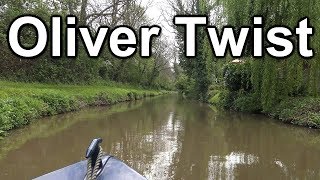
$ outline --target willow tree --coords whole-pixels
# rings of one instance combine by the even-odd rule
[[[263,109],[267,111],[280,101],[285,98],[292,96],[311,95],[315,96],[319,94],[320,75],[318,71],[320,67],[320,62],[317,52],[313,59],[302,59],[296,51],[293,55],[285,59],[278,60],[266,55],[264,58],[252,60],[252,80],[254,92],[258,99],[260,97]],[[284,25],[294,29],[301,18],[305,17],[309,17],[311,21],[311,25],[317,29],[319,28],[318,18],[320,15],[320,4],[315,0],[258,0],[240,0],[236,1],[232,0],[225,0],[221,1],[228,24],[236,27],[249,26],[252,24],[252,16],[257,15],[262,15],[264,18],[264,30],[276,25]],[[319,44],[320,38],[318,34],[312,37],[311,45],[316,53],[319,49]],[[247,51],[246,58],[249,59],[251,55],[250,43],[253,43],[249,41],[249,46],[246,47]],[[297,47],[297,39],[293,37],[292,40]],[[265,43],[266,47],[269,44]]]

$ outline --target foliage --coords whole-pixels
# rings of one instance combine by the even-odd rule
[[[255,94],[248,93],[243,94],[241,92],[235,100],[233,105],[233,109],[238,111],[245,112],[251,112],[256,113],[261,112],[262,108],[260,100]]]
[[[144,97],[159,95],[166,92],[164,91],[150,90],[132,87],[118,84],[86,86],[64,85],[29,84],[0,81],[1,88],[0,91],[0,134],[3,134],[7,131],[30,123],[30,121],[36,118],[73,111],[86,106],[107,105],[125,101],[140,99]]]
[[[184,74],[182,74],[177,78],[176,83],[176,88],[180,94],[185,95],[183,96],[189,97],[189,98],[193,96],[194,91],[195,81],[191,78],[190,78]]]
[[[250,63],[242,64],[226,64],[224,70],[224,83],[227,90],[218,96],[210,94],[211,100],[217,105],[217,100],[224,107],[240,111],[261,112],[274,115],[286,122],[291,122],[297,124],[316,126],[320,123],[319,119],[318,106],[319,102],[318,97],[320,90],[320,76],[319,69],[320,65],[319,56],[316,52],[314,57],[309,60],[302,59],[296,52],[286,59],[276,59],[267,55],[260,59],[255,59],[251,57],[252,49],[252,40],[248,40],[246,47],[246,51],[244,59]],[[252,17],[255,15],[260,15],[264,17],[264,24],[263,28],[266,29],[279,24],[287,26],[294,29],[301,18],[306,16],[310,18],[311,24],[315,29],[319,28],[318,18],[320,14],[320,5],[316,1],[286,0],[273,0],[269,1],[261,0],[241,0],[237,1],[231,0],[225,0],[218,3],[224,8],[220,14],[224,18],[220,18],[222,24],[227,24],[239,28],[242,26],[252,26]],[[311,39],[310,46],[317,52],[320,46],[319,42],[320,38],[317,33]],[[297,42],[296,38],[292,37],[293,42]],[[266,48],[269,44],[267,42],[264,45]],[[216,72],[220,69],[215,68]]]
[[[293,98],[288,98],[284,100],[275,107],[269,112],[269,114],[285,122],[290,123],[306,126],[318,128],[320,128],[320,99],[318,98],[304,97],[297,97]]]
[[[228,90],[233,91],[237,91],[241,89],[248,91],[251,89],[251,67],[250,62],[246,62],[244,63],[236,64],[230,63],[226,64],[224,68],[224,78],[225,84]]]
[[[102,52],[100,58],[89,58],[82,42],[79,37],[79,49],[77,58],[68,58],[64,55],[58,59],[54,59],[49,55],[50,51],[48,47],[44,54],[34,59],[21,59],[15,56],[9,49],[6,42],[7,31],[11,22],[20,15],[25,14],[36,15],[42,19],[50,29],[50,19],[51,15],[60,15],[63,20],[63,28],[65,28],[65,17],[70,14],[77,16],[79,20],[79,25],[84,25],[88,26],[93,36],[97,34],[97,26],[104,25],[113,28],[118,25],[128,25],[134,28],[138,32],[140,26],[144,25],[148,25],[152,23],[145,13],[147,7],[143,7],[137,0],[127,1],[115,1],[107,0],[100,5],[91,1],[72,0],[62,1],[36,0],[14,0],[6,1],[0,0],[0,54],[2,58],[0,62],[0,78],[7,80],[31,82],[58,83],[87,84],[102,80],[109,81],[109,80],[143,86],[145,87],[168,88],[173,87],[173,71],[165,71],[171,68],[169,62],[172,51],[168,46],[167,40],[165,38],[153,43],[154,47],[161,43],[166,49],[153,48],[153,56],[149,59],[143,59],[137,55],[129,59],[120,59],[112,56],[107,47],[107,44],[102,47]],[[30,46],[34,44],[36,35],[33,27],[26,26],[22,30],[20,35],[21,43],[26,46]],[[65,31],[62,31],[63,42],[65,42]],[[131,14],[138,15],[132,18]],[[67,51],[65,46],[63,52]],[[49,39],[48,45],[51,40]]]
[[[261,112],[262,107],[261,104],[260,99],[254,94],[248,93],[243,91],[239,91],[219,90],[215,90],[210,93],[210,97],[211,97],[208,102],[213,105],[220,107],[237,111],[246,112],[251,112],[256,113]]]
[[[222,106],[221,102],[222,96],[224,92],[223,90],[213,90],[209,92],[209,97],[212,97],[208,100],[208,104],[209,103],[216,106]]]
[[[309,94],[316,95],[319,91],[318,87],[320,82],[319,73],[315,73],[314,68],[319,67],[318,55],[311,60],[303,60],[296,52],[292,56],[285,60],[276,60],[268,56],[261,60],[254,60],[252,76],[252,82],[254,91],[258,94],[261,94],[261,98],[264,109],[268,109],[283,99],[289,96],[305,95],[309,89]],[[273,0],[267,2],[263,0],[241,0],[236,2],[231,0],[221,1],[225,8],[224,14],[227,18],[227,23],[238,27],[252,24],[251,19],[255,15],[262,15],[264,18],[264,29],[280,24],[285,25],[292,28],[292,29],[296,27],[297,23],[301,18],[306,16],[310,18],[312,26],[317,28],[320,24],[313,20],[317,20],[320,14],[319,4],[314,1],[288,0]],[[317,35],[311,39],[311,45],[315,50],[319,49],[319,36]],[[252,50],[249,42],[247,46],[247,51],[252,53]],[[249,58],[250,53],[246,54]]]
[[[198,47],[196,57],[192,58],[185,56],[185,50],[184,39],[185,31],[183,27],[179,26],[174,26],[178,48],[178,53],[180,64],[179,64],[182,68],[185,75],[189,78],[190,82],[194,82],[194,86],[193,84],[187,87],[193,88],[187,91],[194,93],[187,93],[191,96],[188,97],[203,101],[207,101],[208,97],[208,89],[210,85],[210,73],[212,73],[213,58],[211,48],[208,40],[207,39],[207,34],[203,28],[199,28],[197,32],[196,43],[196,47]],[[180,14],[201,15],[205,15],[210,16],[210,13],[213,7],[212,5],[212,1],[208,0],[204,0],[188,1],[179,0],[177,1],[170,1],[171,8],[176,14]]]
[[[238,93],[238,92],[225,90],[224,92],[223,90],[219,96],[220,99],[218,105],[223,108],[228,109],[232,109],[233,107],[234,101],[236,100]]]

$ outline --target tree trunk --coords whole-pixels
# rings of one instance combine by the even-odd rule
[[[82,0],[81,6],[80,17],[79,21],[79,25],[84,25],[82,26],[86,25],[86,17],[87,15],[86,10],[88,2],[88,0]]]

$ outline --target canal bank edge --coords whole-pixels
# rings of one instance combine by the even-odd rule
[[[118,84],[107,86],[109,85],[56,85],[20,83],[14,82],[0,81],[0,139],[7,135],[9,131],[29,124],[33,120],[43,117],[55,115],[78,110],[90,106],[105,106],[127,101],[138,100],[147,97],[157,96],[170,93],[169,91],[159,90],[151,90]]]
[[[266,115],[286,123],[301,126],[313,128],[320,129],[320,98],[310,97],[290,97],[283,100],[277,104],[272,108],[270,110],[266,111],[261,110],[254,99],[254,97],[246,96],[242,96],[235,98],[230,98],[230,93],[225,90],[212,90],[210,96],[212,98],[209,98],[208,103],[214,106],[220,107],[226,109],[242,112],[254,113],[258,113]]]

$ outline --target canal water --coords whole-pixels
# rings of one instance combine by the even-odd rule
[[[195,101],[182,100],[173,95],[166,96],[119,104],[111,107],[93,108],[39,120],[24,128],[12,132],[10,136],[0,142],[0,179],[30,179],[60,168],[84,159],[85,151],[91,140],[96,137],[104,138],[102,146],[105,151],[121,159],[149,179],[163,180],[168,179],[176,180],[235,179],[320,179],[320,132],[316,130],[283,124],[261,115],[254,115],[223,111]]]

